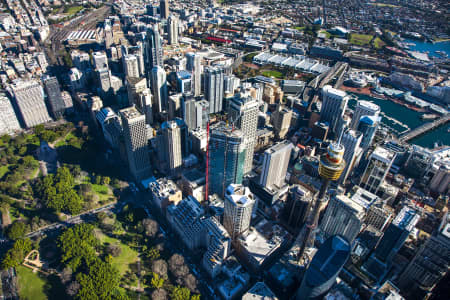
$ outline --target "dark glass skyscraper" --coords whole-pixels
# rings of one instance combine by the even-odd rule
[[[146,69],[149,73],[155,66],[163,66],[163,56],[162,39],[159,32],[157,25],[155,25],[147,29],[146,40]]]
[[[63,100],[60,88],[58,81],[56,77],[50,77],[48,76],[43,79],[45,92],[46,93],[47,99],[52,117],[56,119],[60,118],[63,115],[65,108],[64,100]]]
[[[348,259],[350,255],[350,244],[343,238],[339,236],[332,236],[325,241],[314,256],[304,276],[300,287],[297,293],[296,300],[311,299],[320,299],[332,286],[335,282],[337,277]]]
[[[209,194],[217,193],[219,196],[223,197],[226,188],[231,184],[241,184],[243,177],[243,170],[246,153],[246,149],[243,134],[240,130],[234,130],[223,123],[220,123],[211,129],[209,144]]]

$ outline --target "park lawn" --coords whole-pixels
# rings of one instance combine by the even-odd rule
[[[99,239],[102,244],[119,244],[122,250],[121,253],[118,257],[113,257],[111,261],[112,266],[116,268],[123,277],[127,270],[130,270],[130,264],[137,262],[138,258],[138,252],[130,248],[128,245],[124,244],[118,239],[107,236],[99,230],[97,230],[96,235]]]
[[[272,77],[280,79],[283,78],[283,74],[281,72],[274,70],[265,70],[260,73],[264,76],[268,77]]]
[[[352,44],[362,46],[369,44],[373,37],[372,35],[358,34],[351,34],[349,38],[349,42]]]
[[[69,132],[64,138],[58,141],[55,145],[55,147],[59,147],[69,145],[69,140],[74,139],[76,140],[76,142],[71,144],[78,149],[81,149],[81,146],[80,139],[77,137],[71,132]]]
[[[67,7],[64,9],[64,13],[68,14],[70,16],[74,15],[83,9],[83,6],[70,6],[72,7]]]
[[[326,30],[320,30],[319,33],[325,34],[326,38],[328,39],[332,36],[331,33],[330,33]]]
[[[23,266],[16,267],[18,277],[19,293],[20,299],[27,300],[43,300],[48,299],[47,295],[44,292],[44,287],[46,283],[46,280],[43,275],[38,272],[34,273],[29,269]]]
[[[376,49],[380,49],[384,46],[387,45],[378,37],[377,37],[373,40],[373,44],[375,48]]]
[[[296,29],[300,31],[302,31],[307,27],[305,26],[298,26],[293,28]]]
[[[9,170],[9,165],[4,165],[6,166],[0,166],[0,180]]]

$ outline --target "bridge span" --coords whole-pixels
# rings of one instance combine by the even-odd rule
[[[426,123],[416,128],[401,135],[398,139],[402,142],[408,141],[433,129],[448,122],[450,119],[450,113],[447,113],[447,114],[439,118],[432,122]]]

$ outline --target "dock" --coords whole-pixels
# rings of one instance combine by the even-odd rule
[[[399,137],[399,141],[404,142],[408,141],[431,130],[446,123],[450,120],[450,115],[449,113],[432,122],[426,123],[418,127],[413,130],[407,132]]]

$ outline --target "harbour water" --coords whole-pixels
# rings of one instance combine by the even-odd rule
[[[439,55],[434,51],[444,51],[450,58],[450,41],[446,41],[433,43],[429,43],[416,40],[406,39],[404,41],[412,44],[409,48],[409,50],[413,51],[424,52],[428,52],[429,57],[430,56],[439,57]]]
[[[371,97],[364,95],[355,95],[358,99],[372,102],[380,106],[382,118],[382,123],[395,131],[400,133],[406,130],[411,129],[411,130],[425,123],[431,121],[423,120],[420,118],[424,113],[417,112],[406,107],[391,101]],[[435,147],[435,143],[450,145],[450,134],[448,131],[449,125],[448,123],[428,132],[409,141],[411,143],[424,147],[431,148],[431,149]],[[349,107],[353,109],[356,102],[356,100],[351,100],[349,103]]]

